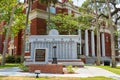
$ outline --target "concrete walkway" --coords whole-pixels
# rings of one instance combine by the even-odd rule
[[[43,76],[47,77],[45,76],[52,77],[56,77],[54,76],[61,77],[87,77],[102,76],[109,77],[113,78],[117,80],[120,80],[120,75],[118,75],[103,69],[95,67],[85,67],[83,68],[78,68],[75,72],[77,73],[73,74],[54,74],[42,73],[38,76]],[[0,76],[34,76],[35,78],[36,75],[34,73],[22,72],[21,71],[18,67],[14,67],[12,68],[0,69]]]

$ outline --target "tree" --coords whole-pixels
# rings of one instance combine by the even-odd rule
[[[97,56],[96,65],[100,66],[100,55],[101,57],[100,52],[100,29],[98,21],[98,13],[96,0],[94,0],[95,6],[95,10],[96,20],[95,24],[97,33]]]
[[[57,0],[38,0],[42,3],[43,3],[47,4],[48,8],[48,21],[47,28],[47,32],[48,34],[50,23],[50,17],[51,13],[50,12],[50,8],[51,4],[54,4],[55,7],[55,4],[59,1]]]
[[[58,14],[56,14],[56,16],[51,17],[51,24],[50,22],[51,26],[50,24],[50,29],[57,29],[60,33],[61,34],[70,34],[68,35],[72,34],[76,34],[76,30],[78,29],[78,24],[77,26],[78,22],[76,18],[75,20],[74,16],[73,18],[72,15]]]
[[[109,1],[103,0],[96,0],[96,1],[98,8],[98,19],[100,20],[102,18],[107,18],[103,20],[105,21],[104,22],[106,25],[109,24],[109,28],[107,25],[106,28],[107,28],[112,32],[111,37],[111,48],[112,52],[111,50],[112,58],[112,67],[115,66],[115,51],[114,53],[115,49],[114,46],[115,48],[114,41],[114,33],[113,35],[114,31],[118,30],[117,29],[118,22],[120,19],[120,13],[119,15],[120,8],[119,8],[115,5],[117,5],[118,2],[119,4],[118,0],[107,0]],[[94,10],[94,5],[93,7],[94,1],[92,0],[86,0],[86,1],[83,5],[83,6],[92,10],[93,12]],[[108,4],[105,3],[109,2],[108,3]],[[108,6],[109,5],[111,6]]]
[[[21,63],[25,62],[24,61],[24,57],[25,49],[26,44],[25,46],[26,41],[26,37],[27,29],[29,22],[28,24],[29,20],[29,16],[31,7],[34,0],[27,0],[28,6],[28,10],[26,14],[26,21],[24,30],[23,39],[22,49],[21,58]]]
[[[8,47],[8,43],[9,35],[11,31],[12,25],[14,21],[14,17],[15,19],[16,15],[21,14],[17,12],[19,12],[19,9],[20,11],[22,7],[17,7],[21,4],[19,3],[15,0],[10,1],[10,0],[9,1],[1,0],[0,3],[0,12],[2,12],[0,16],[0,20],[2,21],[2,20],[6,21],[6,25],[4,26],[8,26],[7,27],[5,35],[4,45],[3,49],[2,58],[2,64],[0,65],[4,65],[5,63],[5,57]],[[8,6],[5,6],[6,5]],[[22,11],[21,12],[22,14]]]
[[[85,30],[83,29],[87,29],[92,25],[91,22],[93,18],[90,14],[85,13],[81,13],[80,16],[76,17],[71,14],[65,15],[67,14],[62,13],[64,14],[56,14],[55,16],[51,17],[50,29],[57,29],[60,33],[61,34],[66,34],[70,35],[77,34],[77,30],[80,29]],[[80,11],[83,11],[83,9],[80,9]]]
[[[114,44],[115,46],[114,41],[114,28],[112,22],[112,18],[110,10],[110,8],[108,0],[105,0],[107,5],[107,7],[109,18],[108,17],[109,23],[108,21],[111,33],[111,45],[112,57],[112,67],[116,67],[115,54],[115,48]]]

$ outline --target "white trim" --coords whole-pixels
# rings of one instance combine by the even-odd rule
[[[48,19],[48,12],[43,10],[37,9],[35,9],[31,11],[29,17],[30,21],[31,20],[35,18],[37,18]],[[52,12],[51,15],[52,16],[53,16]]]

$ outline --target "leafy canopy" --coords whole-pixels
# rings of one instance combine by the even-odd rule
[[[15,7],[14,18],[13,17],[13,22],[11,30],[11,35],[16,35],[19,31],[20,30],[24,28],[25,22],[25,14],[23,12],[23,4],[18,2],[17,0],[0,0],[0,22],[3,21],[7,22],[6,23],[3,28],[5,29],[1,32],[6,33],[6,31],[8,28],[8,26],[6,25],[8,25],[10,21],[9,22],[10,19],[10,15],[12,14],[12,10],[14,6]]]

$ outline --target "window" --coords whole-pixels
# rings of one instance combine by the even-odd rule
[[[50,7],[50,13],[51,13],[55,14],[56,12],[56,11],[55,7]],[[48,13],[48,9],[47,7],[47,11]]]
[[[30,24],[28,24],[26,32],[26,34],[30,34]]]
[[[29,52],[29,41],[27,40],[25,44],[25,51],[28,52]]]

